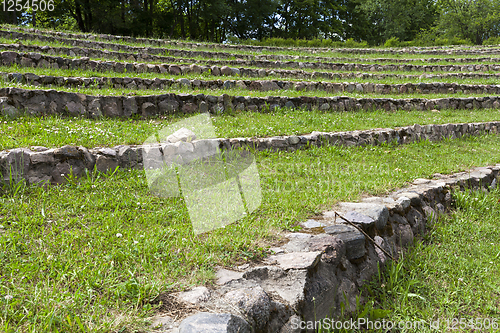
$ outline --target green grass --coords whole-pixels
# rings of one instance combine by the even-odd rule
[[[416,123],[421,125],[451,123],[496,121],[500,119],[500,110],[443,110],[439,113],[422,111],[402,111],[390,112],[384,111],[332,112],[280,109],[270,113],[242,112],[231,115],[211,116],[218,137],[232,138],[237,137],[263,137],[281,135],[306,134],[315,131],[329,132],[372,129],[377,128],[391,128],[412,125]],[[179,115],[177,116],[166,116],[145,121],[129,119],[119,119],[103,118],[97,121],[83,118],[67,118],[55,116],[37,117],[26,116],[15,119],[0,118],[0,150],[18,147],[43,146],[52,148],[67,145],[81,145],[87,147],[115,146],[122,144],[142,144],[151,134],[165,126],[185,118]]]
[[[401,262],[392,266],[367,288],[368,306],[381,309],[389,315],[383,319],[393,322],[422,321],[427,323],[418,332],[429,332],[444,331],[448,328],[460,331],[473,331],[473,327],[495,323],[490,329],[484,327],[474,331],[498,332],[500,328],[500,210],[500,191],[496,190],[488,194],[481,192],[464,193],[460,192],[454,193],[458,209],[449,216],[442,217],[439,222],[432,226],[426,236],[413,247]],[[433,330],[429,328],[431,322],[441,329]]]
[[[0,197],[0,303],[0,329],[7,332],[111,332],[140,329],[158,309],[152,302],[159,294],[210,281],[216,265],[231,267],[239,262],[255,259],[265,255],[267,247],[280,239],[277,230],[297,230],[295,224],[330,207],[339,200],[356,200],[363,194],[382,195],[417,178],[460,171],[473,166],[500,163],[500,137],[494,135],[434,143],[425,142],[397,147],[342,148],[338,147],[313,148],[293,153],[279,153],[261,152],[256,155],[263,193],[263,203],[259,209],[237,223],[199,236],[194,236],[183,199],[163,199],[149,195],[144,175],[138,171],[118,171],[113,175],[102,175],[45,188],[27,188]]]

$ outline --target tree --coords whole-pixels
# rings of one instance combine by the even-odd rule
[[[438,9],[434,0],[362,0],[360,3],[360,9],[364,11],[367,18],[371,21],[374,34],[374,36],[382,41],[392,37],[396,37],[403,41],[413,40],[420,31],[430,28],[438,17]]]
[[[468,39],[479,46],[484,40],[492,36],[497,36],[500,32],[500,0],[440,0],[439,4],[441,11],[439,26],[444,33],[450,37],[457,36],[464,39]]]

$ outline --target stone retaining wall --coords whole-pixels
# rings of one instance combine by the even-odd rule
[[[491,189],[497,187],[500,165],[495,165],[447,176],[437,174],[433,180],[417,179],[408,187],[394,192],[385,197],[369,197],[358,203],[344,202],[336,205],[335,210],[324,212],[320,218],[315,218],[301,223],[304,231],[287,234],[289,242],[277,248],[270,248],[275,253],[256,267],[240,266],[239,271],[219,270],[216,290],[210,290],[203,286],[172,295],[180,302],[198,306],[201,311],[179,323],[168,317],[155,317],[155,323],[166,323],[164,332],[179,333],[184,332],[199,333],[217,327],[217,332],[278,332],[282,333],[315,332],[315,330],[296,329],[301,320],[313,322],[325,318],[336,319],[340,318],[342,302],[347,311],[354,311],[361,286],[378,273],[378,264],[383,268],[390,259],[386,253],[397,259],[407,246],[411,246],[415,238],[425,233],[428,225],[434,222],[439,214],[444,213],[452,204],[451,192],[469,189]],[[360,231],[339,218],[335,219],[335,211],[340,213],[368,235],[371,240]]]
[[[202,62],[208,65],[226,65],[253,66],[261,68],[273,68],[271,69],[283,68],[320,69],[338,71],[412,71],[435,72],[439,71],[448,72],[453,71],[457,72],[494,71],[500,71],[500,64],[440,65],[423,65],[401,64],[382,65],[376,64],[307,62],[288,61],[284,62],[280,61],[258,60],[209,60],[195,61],[190,58],[182,58],[161,56],[144,53],[139,54],[131,53],[74,47],[70,48],[64,47],[11,44],[0,44],[0,49],[16,51],[39,52],[50,54],[61,54],[73,57],[94,57],[132,61],[140,61],[173,62],[177,63],[186,62],[191,63],[198,62]],[[181,51],[184,52],[192,52],[190,51]]]
[[[328,68],[332,62],[339,63],[339,62],[356,63],[366,62],[377,63],[383,62],[400,63],[406,63],[415,61],[432,63],[437,62],[456,62],[461,63],[496,62],[500,61],[498,57],[493,58],[489,57],[477,58],[432,58],[410,59],[388,58],[365,58],[367,59],[353,58],[323,57],[307,56],[296,56],[281,54],[246,54],[206,51],[198,51],[174,49],[162,48],[140,47],[120,44],[100,42],[87,39],[71,39],[54,36],[47,36],[36,34],[22,33],[4,30],[0,30],[0,37],[12,39],[29,40],[37,40],[50,43],[59,43],[81,48],[102,49],[124,52],[131,54],[141,54],[160,55],[169,54],[178,58],[183,57],[191,58],[200,57],[209,59],[214,57],[224,59],[238,58],[248,60],[271,60],[275,61],[292,60],[305,60],[304,66],[312,68]],[[307,62],[316,62],[323,63],[324,67],[320,64],[314,65]],[[286,67],[296,67],[292,63]],[[163,56],[161,61],[173,61],[171,60],[165,60]],[[91,49],[86,52],[92,52]],[[186,62],[186,59],[181,60]],[[85,56],[92,56],[88,54]]]
[[[468,54],[472,55],[485,54],[500,54],[500,48],[476,46],[442,46],[420,47],[392,48],[387,49],[381,48],[322,48],[314,47],[310,48],[304,47],[283,47],[263,46],[243,45],[217,44],[199,43],[161,39],[139,38],[127,36],[119,36],[103,34],[77,34],[61,32],[47,31],[31,28],[16,28],[8,27],[8,29],[21,31],[41,35],[48,35],[78,39],[83,39],[94,40],[98,38],[102,40],[113,41],[123,41],[129,43],[138,43],[149,44],[155,46],[162,46],[169,45],[181,48],[205,48],[263,52],[282,51],[304,51],[313,54],[320,52],[331,51],[349,54],[372,54],[376,53],[389,54],[428,54],[432,55],[451,54],[464,55]]]
[[[289,90],[304,91],[324,91],[332,93],[352,92],[363,93],[392,94],[410,94],[414,93],[425,94],[434,94],[441,93],[452,94],[456,93],[473,94],[500,94],[500,85],[478,85],[436,82],[432,83],[379,84],[373,83],[341,82],[343,83],[298,81],[264,80],[201,80],[197,79],[191,80],[185,78],[177,79],[150,79],[123,77],[70,77],[39,75],[28,73],[0,73],[0,77],[6,82],[25,83],[37,86],[59,86],[93,88],[101,89],[105,88],[154,89],[162,90],[172,88],[211,89],[215,90],[237,88],[260,91]]]
[[[406,144],[422,140],[437,141],[446,138],[458,138],[466,136],[475,136],[487,133],[498,133],[500,129],[500,121],[496,122],[470,123],[435,125],[415,125],[392,129],[384,129],[341,132],[315,132],[305,135],[280,136],[265,138],[242,138],[197,140],[192,143],[182,143],[192,148],[183,147],[182,151],[190,156],[202,156],[205,148],[209,146],[215,146],[222,150],[235,149],[240,149],[282,151],[293,151],[313,146],[335,145],[346,146],[354,146],[377,145],[388,143]],[[36,147],[32,150],[21,148],[0,152],[0,172],[4,183],[8,182],[10,177],[17,181],[24,179],[28,184],[47,183],[62,183],[71,171],[76,178],[82,176],[86,169],[91,171],[95,169],[101,172],[113,170],[118,166],[122,168],[143,169],[143,149],[149,147],[120,145],[112,148],[102,148],[88,149],[84,147],[66,146],[56,149],[49,149],[42,147]],[[174,156],[180,155],[180,148],[174,144],[162,144],[160,150],[164,160],[174,160]]]
[[[500,73],[491,74],[479,73],[447,73],[414,75],[390,74],[381,74],[350,72],[339,73],[331,72],[313,72],[301,70],[257,69],[241,67],[237,68],[225,66],[221,67],[215,66],[206,66],[194,64],[189,65],[175,64],[156,64],[93,60],[86,57],[75,59],[64,58],[36,53],[27,53],[7,51],[0,53],[0,60],[2,65],[9,66],[16,64],[23,67],[30,67],[64,69],[77,69],[107,72],[128,73],[167,73],[171,75],[194,74],[209,73],[214,76],[264,77],[271,75],[286,78],[313,80],[320,80],[325,79],[329,80],[352,79],[359,78],[375,80],[391,78],[407,79],[426,78],[480,79],[496,79],[500,78]],[[226,63],[239,65],[239,61],[229,61]],[[211,61],[207,63],[220,63]]]
[[[76,93],[52,90],[33,90],[17,88],[0,88],[0,112],[11,117],[15,117],[24,112],[35,116],[55,114],[65,116],[97,118],[102,116],[109,117],[127,117],[136,116],[149,117],[168,114],[180,113],[187,114],[208,112],[219,114],[233,110],[243,110],[259,112],[268,112],[278,108],[291,108],[316,109],[324,111],[332,111],[383,110],[409,110],[458,109],[481,109],[500,108],[500,96],[432,99],[414,98],[403,99],[381,98],[323,97],[275,97],[271,96],[263,97],[239,96],[222,95],[218,96],[199,94],[167,94],[143,96],[95,96]]]

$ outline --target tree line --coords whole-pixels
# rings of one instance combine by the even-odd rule
[[[371,45],[389,44],[389,46],[406,45],[405,42],[418,40],[423,44],[434,44],[445,40],[460,43],[482,44],[488,39],[492,40],[500,35],[500,0],[216,0],[54,0],[54,11],[34,11],[24,3],[34,0],[3,0],[23,3],[23,10],[11,12],[2,11],[0,22],[20,25],[98,33],[218,42],[230,41],[245,42],[255,42],[267,40],[279,40],[364,41]]]

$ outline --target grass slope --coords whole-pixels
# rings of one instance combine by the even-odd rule
[[[0,304],[0,330],[32,332],[112,332],[127,328],[131,330],[147,326],[147,319],[158,310],[152,302],[160,293],[210,281],[217,265],[231,267],[242,261],[257,259],[266,253],[267,246],[279,240],[279,230],[297,230],[296,223],[331,206],[339,200],[356,200],[364,193],[383,194],[416,178],[430,176],[435,173],[451,173],[474,166],[500,163],[500,136],[493,135],[433,143],[425,142],[396,147],[389,146],[356,148],[324,147],[289,153],[260,152],[256,155],[263,192],[263,204],[257,211],[237,223],[200,236],[194,236],[185,206],[180,198],[164,199],[150,195],[143,172],[136,171],[118,171],[112,175],[99,175],[61,185],[45,188],[9,188],[0,198]]]
[[[380,110],[374,111],[344,112],[330,112],[282,109],[278,109],[270,113],[241,112],[228,115],[212,116],[217,136],[223,138],[246,137],[264,137],[282,135],[305,134],[315,131],[333,132],[338,131],[364,130],[378,128],[392,128],[412,125],[416,123],[421,125],[451,123],[496,121],[500,119],[500,110],[443,110],[439,112],[419,111],[401,111],[389,112]],[[43,146],[51,148],[67,145],[82,145],[89,148],[125,144],[142,144],[151,134],[165,126],[185,118],[185,116],[178,115],[144,120],[102,118],[97,121],[84,118],[66,118],[54,116],[40,117],[25,116],[15,119],[0,117],[0,151],[18,147]]]

